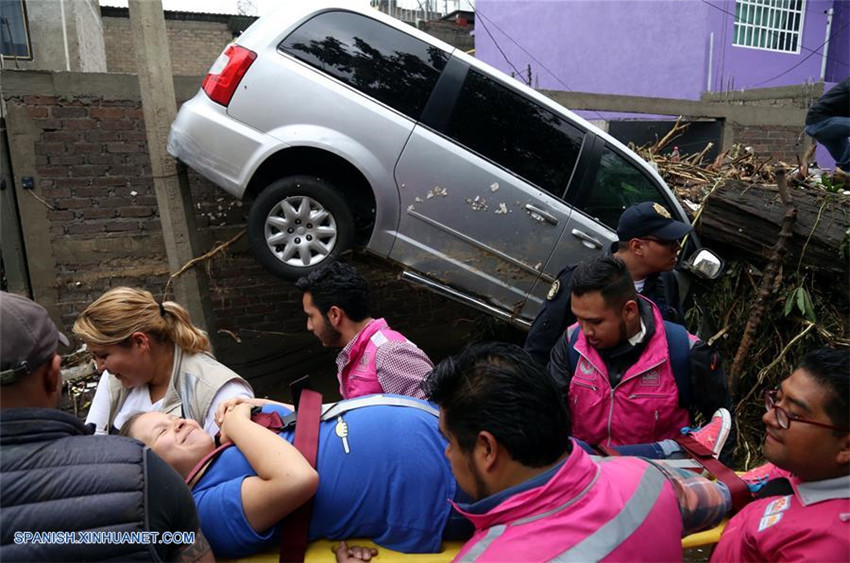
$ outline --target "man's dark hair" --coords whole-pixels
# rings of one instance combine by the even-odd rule
[[[296,285],[303,292],[310,292],[313,302],[324,317],[332,306],[336,306],[345,311],[348,318],[357,323],[368,317],[369,305],[369,288],[366,280],[353,266],[340,262],[334,262],[327,265],[319,267],[297,281]]]
[[[441,407],[445,429],[456,439],[461,450],[468,453],[473,449],[479,432],[488,430],[507,451],[512,459],[528,467],[542,467],[553,463],[568,449],[571,426],[567,406],[558,388],[527,352],[515,345],[502,343],[487,343],[469,345],[457,355],[447,358],[438,364],[421,385],[429,399]]]
[[[619,257],[605,256],[579,263],[573,271],[571,282],[571,293],[577,296],[596,291],[600,292],[607,306],[619,310],[628,300],[637,300],[637,295],[632,278],[626,265]]]
[[[824,408],[834,425],[845,428],[850,427],[850,348],[836,349],[825,347],[807,354],[798,365],[798,369],[804,370],[820,384],[829,390],[831,396]]]

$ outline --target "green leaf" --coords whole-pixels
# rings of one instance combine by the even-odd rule
[[[798,290],[798,297],[797,302],[805,318],[812,322],[816,322],[816,317],[814,305],[808,292],[805,288],[801,287]],[[800,303],[802,300],[802,306]]]
[[[795,304],[796,297],[795,296],[797,291],[795,288],[791,293],[787,295],[785,303],[783,316],[787,317],[792,311]]]

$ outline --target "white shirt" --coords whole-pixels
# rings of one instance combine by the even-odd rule
[[[104,370],[93,399],[85,422],[95,424],[95,434],[108,434],[109,414],[110,403],[109,396],[108,372]],[[114,426],[120,429],[129,417],[139,412],[149,412],[158,410],[162,404],[163,398],[152,404],[148,384],[130,390],[126,400],[119,410],[114,421]],[[250,398],[254,396],[250,388],[237,379],[228,382],[220,388],[214,397],[209,409],[206,414],[203,425],[204,429],[209,435],[214,437],[219,428],[214,419],[217,407],[222,402],[235,397],[243,397]]]

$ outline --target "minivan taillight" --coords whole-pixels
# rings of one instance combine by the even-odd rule
[[[257,56],[255,52],[234,44],[227,47],[215,62],[203,81],[202,89],[213,101],[227,107],[233,95],[241,80]]]

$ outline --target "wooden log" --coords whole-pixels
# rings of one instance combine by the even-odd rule
[[[785,213],[776,186],[745,183],[737,180],[727,180],[708,198],[697,230],[703,243],[710,247],[713,241],[740,253],[744,257],[764,263],[768,260],[771,248],[778,238]],[[798,214],[789,245],[785,269],[795,271],[799,262],[802,270],[809,269],[822,272],[842,273],[845,277],[850,270],[847,257],[848,233],[850,229],[850,196],[803,188],[790,188]]]

